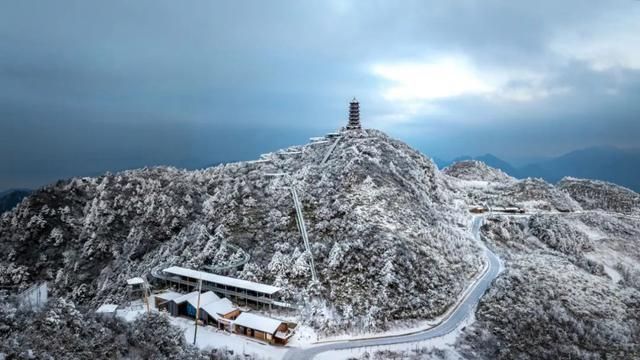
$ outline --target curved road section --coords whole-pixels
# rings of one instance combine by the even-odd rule
[[[292,349],[286,353],[283,359],[288,360],[307,359],[311,359],[321,353],[329,351],[342,350],[364,347],[389,345],[407,343],[420,342],[440,337],[445,335],[453,331],[468,317],[472,314],[482,296],[499,273],[500,269],[500,259],[482,243],[480,237],[480,228],[483,221],[483,217],[475,217],[472,224],[472,234],[484,249],[484,253],[488,261],[488,267],[485,273],[480,277],[467,294],[466,298],[458,304],[454,311],[437,326],[427,329],[405,334],[364,339],[359,339],[339,341],[315,345],[307,348],[296,348]]]

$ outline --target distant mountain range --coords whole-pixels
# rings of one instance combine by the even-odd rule
[[[23,198],[29,195],[31,191],[26,189],[13,189],[0,192],[0,214],[1,214],[12,209],[19,203],[21,202]]]
[[[516,167],[505,161],[491,154],[473,157],[469,156],[462,156],[449,161],[435,158],[433,159],[441,169],[461,160],[479,160],[492,167],[500,169],[508,174],[517,178],[523,178],[532,177],[541,178],[554,183],[566,176],[602,180],[612,182],[629,188],[640,193],[640,149],[623,149],[608,146],[594,147],[573,151],[557,157],[533,163],[520,167]]]

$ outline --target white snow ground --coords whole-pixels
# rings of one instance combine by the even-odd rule
[[[199,326],[197,331],[196,346],[201,349],[216,348],[220,349],[225,348],[231,350],[236,354],[248,355],[260,359],[271,359],[276,360],[282,358],[288,349],[285,347],[275,346],[246,337],[229,333],[209,326]],[[171,323],[184,330],[184,334],[188,342],[193,343],[194,334],[195,328],[194,321],[189,319],[176,317],[170,317]]]
[[[219,349],[226,348],[233,351],[236,354],[247,354],[257,359],[280,360],[289,348],[280,346],[274,346],[257,340],[242,336],[229,333],[210,326],[199,326],[197,331],[196,346],[201,349],[215,348]],[[131,302],[129,306],[119,308],[116,313],[118,317],[120,317],[129,322],[134,320],[139,316],[146,312],[146,307],[141,300]],[[184,335],[188,343],[193,343],[195,327],[194,320],[178,317],[172,317],[167,314],[171,323],[184,330]],[[303,326],[297,331],[291,343],[297,346],[303,346],[312,342],[316,341],[317,337],[311,328]],[[153,304],[155,304],[154,297],[150,296],[150,311],[157,311]]]

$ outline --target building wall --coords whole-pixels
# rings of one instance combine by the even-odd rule
[[[266,340],[266,333],[256,330],[254,332],[254,337],[261,340]]]
[[[235,310],[229,313],[224,315],[224,318],[233,320],[233,319],[237,318],[240,314],[240,310],[238,309]]]
[[[173,316],[178,316],[178,306],[175,302],[171,301],[167,304],[169,306],[167,306],[169,313]]]
[[[155,307],[159,309],[159,310],[166,309],[168,311],[170,301],[165,301],[167,300],[157,297],[155,297]]]
[[[191,304],[187,303],[186,306],[186,315],[196,318],[195,317],[197,313],[197,309],[193,306]]]

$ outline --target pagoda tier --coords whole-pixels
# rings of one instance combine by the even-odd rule
[[[359,110],[359,103],[354,97],[353,99],[350,103],[349,110],[349,121],[347,127],[347,129],[351,130],[356,129],[361,129]]]

